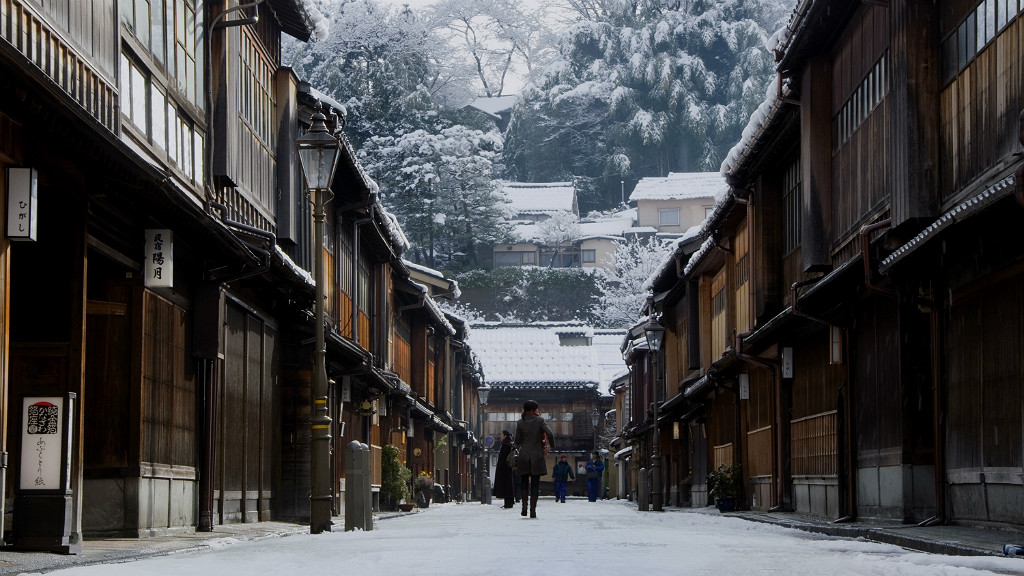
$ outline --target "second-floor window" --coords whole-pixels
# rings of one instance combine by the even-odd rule
[[[1024,10],[1024,5],[1020,5],[1017,0],[981,0],[960,22],[957,28],[942,42],[942,73],[944,82],[949,82],[973,60],[976,55],[986,48],[999,33]]]
[[[142,48],[150,54],[177,90],[199,109],[205,109],[204,73],[202,64],[204,56],[201,35],[196,33],[204,28],[203,16],[204,8],[201,0],[120,0],[121,21],[128,33],[136,42],[134,46]]]
[[[659,213],[659,226],[678,226],[680,222],[680,213],[679,209],[662,209],[658,211]]]
[[[178,109],[173,100],[167,97],[164,90],[140,64],[122,52],[120,60],[120,104],[121,112],[135,129],[152,145],[165,152],[170,163],[180,169],[187,178],[199,183],[203,177],[203,154],[204,138],[189,116]]]
[[[783,254],[788,255],[801,245],[801,196],[801,174],[800,161],[798,160],[789,166],[784,175],[782,203],[783,215]]]
[[[596,263],[596,250],[591,249],[581,250],[582,260],[583,263]]]

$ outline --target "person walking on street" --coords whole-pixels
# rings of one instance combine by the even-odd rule
[[[529,497],[529,512],[531,518],[536,518],[536,507],[539,496],[539,481],[540,477],[547,474],[546,458],[544,442],[546,436],[549,449],[555,449],[555,440],[553,432],[539,413],[539,404],[533,400],[526,400],[523,405],[523,413],[516,429],[514,445],[519,446],[519,455],[517,471],[521,479],[522,499],[522,516],[527,516],[527,501]]]
[[[497,464],[495,468],[495,474],[493,490],[493,496],[497,498],[504,498],[504,503],[503,508],[510,509],[514,507],[515,495],[513,477],[514,479],[514,471],[507,463],[507,457],[511,451],[512,447],[512,439],[511,435],[507,430],[503,430]]]
[[[598,452],[594,451],[592,454],[591,460],[587,462],[585,466],[588,500],[595,503],[600,493],[601,476],[604,469],[604,465]]]
[[[571,467],[568,463],[564,454],[562,454],[559,460],[553,467],[552,475],[555,487],[555,498],[556,502],[565,503],[566,499],[567,485],[569,479],[575,481],[576,479]]]

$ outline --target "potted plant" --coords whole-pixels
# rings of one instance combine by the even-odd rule
[[[727,512],[735,510],[738,499],[742,492],[742,469],[739,464],[725,465],[723,464],[707,475],[707,484],[709,496],[715,503],[720,512]]]
[[[414,481],[414,485],[415,499],[417,506],[425,508],[429,506],[432,494],[433,484],[433,479],[429,472],[425,471],[421,471],[416,477]]]
[[[391,510],[408,506],[411,510],[411,504],[407,504],[410,498],[409,484],[412,474],[411,470],[399,460],[399,449],[391,443],[383,447],[381,453],[381,505]]]

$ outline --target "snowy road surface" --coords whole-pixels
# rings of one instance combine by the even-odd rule
[[[251,542],[234,542],[209,551],[169,555],[121,564],[80,567],[49,573],[63,575],[143,576],[158,575],[215,576],[236,575],[348,575],[371,576],[388,574],[441,575],[626,575],[856,575],[956,576],[1024,573],[1024,560],[1014,558],[942,556],[911,551],[891,545],[823,537],[814,534],[718,515],[712,508],[701,511],[637,512],[635,505],[624,501],[573,501],[563,504],[541,499],[536,520],[520,517],[518,508],[510,510],[475,503],[435,505],[414,514],[377,521],[374,531],[301,535]]]

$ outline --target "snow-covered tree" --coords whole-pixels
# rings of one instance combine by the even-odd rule
[[[773,78],[773,56],[766,45],[771,32],[784,23],[788,2],[781,0],[566,0],[582,19],[564,31],[559,59],[548,68],[532,90],[524,90],[522,104],[515,109],[506,144],[506,164],[513,179],[542,181],[565,177],[567,173],[600,179],[606,202],[617,196],[619,180],[664,175],[670,171],[716,170],[728,149],[738,140],[750,114],[761,101],[766,84]]]
[[[440,0],[430,7],[429,14],[436,28],[447,30],[459,49],[465,53],[476,77],[478,86],[483,96],[499,96],[503,94],[507,83],[516,68],[525,68],[528,72],[551,45],[544,42],[547,35],[543,8],[531,8],[521,0]]]
[[[643,283],[658,270],[673,247],[673,242],[654,237],[647,239],[633,238],[617,244],[614,259],[614,269],[602,271],[598,282],[601,294],[600,301],[593,311],[602,326],[612,328],[621,328],[630,326],[635,322],[645,303],[648,293],[643,288]]]
[[[580,236],[579,218],[574,214],[568,211],[560,210],[538,224],[536,237],[544,246],[552,250],[549,267],[554,266],[558,255],[565,249],[571,247],[573,242]]]
[[[439,35],[429,19],[407,8],[402,9],[374,0],[314,0],[322,13],[330,19],[330,34],[327,40],[309,43],[286,40],[283,44],[283,61],[292,66],[299,77],[344,105],[347,110],[346,133],[358,149],[372,135],[400,135],[419,129],[434,131],[445,113],[445,106],[458,106],[472,98],[472,75],[455,55],[451,43]]]
[[[413,259],[430,267],[440,266],[455,271],[477,266],[479,248],[508,240],[509,232],[505,223],[506,211],[497,183],[493,178],[494,163],[500,158],[502,143],[497,131],[484,132],[459,125],[442,128],[438,134],[418,130],[399,136],[372,136],[359,151],[360,158],[367,170],[381,184],[383,202],[394,211],[413,246]]]

